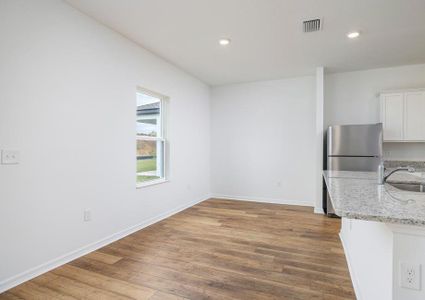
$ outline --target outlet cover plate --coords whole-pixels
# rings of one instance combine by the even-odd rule
[[[401,287],[409,289],[418,290],[422,289],[421,288],[421,265],[416,263],[402,262],[400,262],[400,283]]]
[[[85,210],[84,211],[84,216],[83,218],[84,222],[90,222],[92,219],[91,210],[87,209]]]
[[[13,150],[2,150],[1,153],[1,164],[6,165],[20,164],[19,163],[20,159],[20,155],[19,151]]]

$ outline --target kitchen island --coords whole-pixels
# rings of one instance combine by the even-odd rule
[[[425,177],[420,173],[411,174],[407,173],[395,173],[388,179],[388,183],[381,185],[378,184],[377,173],[373,172],[331,171],[324,171],[324,177],[335,212],[338,216],[347,218],[401,224],[425,226],[425,193],[404,191],[392,186],[391,183],[396,183],[425,184]]]
[[[425,184],[425,178],[422,173],[394,173],[385,185],[378,185],[377,172],[324,171],[324,176],[330,198],[336,214],[342,218],[340,237],[343,244],[357,298],[366,300],[373,299],[385,299],[408,300],[425,299],[425,282],[420,269],[425,263],[425,193],[405,191],[392,186],[388,183]],[[403,275],[405,271],[405,266],[416,268],[416,282],[407,286],[403,282]]]

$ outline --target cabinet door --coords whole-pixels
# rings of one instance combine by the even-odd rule
[[[425,92],[406,92],[404,98],[404,139],[410,141],[421,141],[425,140]]]
[[[384,131],[384,141],[399,141],[403,140],[403,119],[404,101],[402,93],[393,93],[391,94],[384,94],[381,96],[382,106],[381,118],[383,123]]]

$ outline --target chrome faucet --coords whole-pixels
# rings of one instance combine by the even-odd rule
[[[395,173],[401,171],[406,171],[410,173],[411,173],[415,172],[415,168],[411,167],[407,166],[409,167],[400,167],[395,169],[385,176],[383,178],[383,183],[385,183],[390,176]]]

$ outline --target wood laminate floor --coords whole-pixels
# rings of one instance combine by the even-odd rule
[[[199,299],[355,299],[342,247],[338,236],[340,220],[314,214],[312,208],[251,202],[210,199],[98,250],[16,287],[0,295],[0,299],[147,299],[154,300]]]

